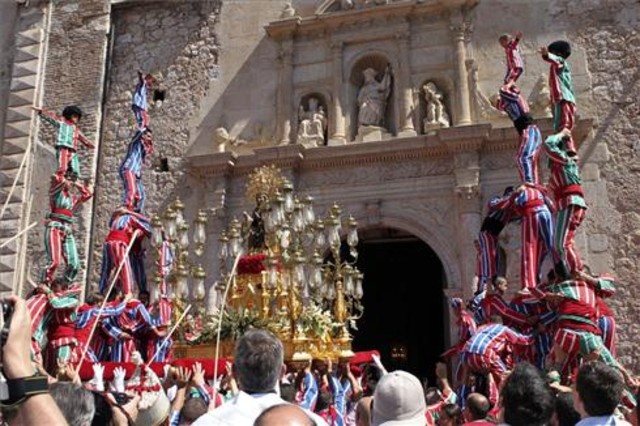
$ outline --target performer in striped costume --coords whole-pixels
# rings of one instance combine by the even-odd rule
[[[319,392],[318,386],[311,370],[311,361],[309,361],[308,365],[303,369],[298,372],[295,383],[296,392],[295,397],[295,401],[297,405],[307,410],[314,411]]]
[[[145,334],[146,346],[145,351],[140,353],[145,353],[147,362],[155,356],[155,362],[170,362],[172,358],[172,352],[173,340],[170,339],[163,345],[164,338],[159,338],[152,328],[148,328]],[[172,304],[170,300],[166,297],[161,296],[160,299],[153,303],[148,310],[153,319],[156,330],[168,330],[171,324]],[[143,297],[139,295],[141,302],[144,302]]]
[[[524,64],[519,47],[519,42],[522,36],[521,31],[512,36],[509,34],[503,34],[499,39],[500,45],[504,48],[506,56],[506,62],[507,68],[504,80],[504,84],[515,83],[522,74],[524,69]]]
[[[82,143],[85,147],[91,149],[95,148],[94,144],[79,131],[77,124],[80,120],[82,116],[82,112],[78,106],[66,106],[62,113],[62,117],[41,108],[32,108],[38,112],[38,116],[45,122],[59,129],[55,145],[58,167],[55,174],[62,178],[69,171],[71,175],[77,178],[80,176],[80,164],[77,154],[78,142]]]
[[[101,321],[111,317],[121,315],[126,306],[126,301],[113,300],[106,303],[104,309],[100,311],[101,306],[104,300],[103,295],[97,294],[91,294],[86,298],[85,303],[78,308],[75,324],[75,336],[77,344],[74,358],[80,361],[83,352],[88,344],[86,359],[92,362],[97,362],[103,360],[106,350],[104,337],[97,328],[92,338],[91,342],[88,341],[91,331],[96,321]]]
[[[27,308],[31,324],[31,356],[34,362],[38,364],[43,365],[42,351],[45,345],[46,337],[46,332],[50,318],[50,311],[48,308],[48,299],[47,295],[51,290],[43,285],[39,285],[26,300]]]
[[[66,286],[62,281],[57,280],[53,282],[53,291],[48,293],[49,306],[51,310],[51,318],[48,329],[48,345],[50,351],[49,362],[50,369],[53,370],[53,366],[59,363],[66,364],[72,361],[72,352],[77,343],[75,336],[75,328],[76,310],[79,304],[79,298],[82,291],[79,285]]]
[[[539,273],[541,265],[547,253],[551,253],[556,265],[558,257],[553,245],[554,237],[554,231],[552,214],[553,204],[543,192],[543,187],[523,185],[512,195],[512,201],[516,210],[522,218],[521,248],[521,284],[523,289],[530,289],[537,286],[540,278]]]
[[[124,191],[123,204],[127,209],[138,212],[142,211],[144,207],[145,195],[144,187],[142,183],[142,169],[147,157],[153,153],[153,138],[151,129],[146,128],[137,132],[128,146],[126,154],[119,170],[119,174],[124,186]]]
[[[118,209],[112,216],[110,224],[110,231],[103,245],[103,250],[102,267],[99,290],[103,294],[107,291],[111,274],[117,268],[121,261],[123,261],[123,266],[119,274],[117,285],[126,296],[132,293],[134,277],[129,256],[124,257],[128,244],[135,234],[138,238],[142,239],[151,235],[152,229],[148,219],[143,215],[123,209]],[[138,282],[138,287],[142,284]]]
[[[50,285],[53,279],[55,271],[60,263],[61,257],[65,260],[66,268],[63,279],[68,283],[73,282],[77,275],[79,268],[79,262],[75,240],[72,231],[72,226],[74,222],[73,214],[82,203],[90,199],[93,195],[91,186],[86,183],[83,185],[54,173],[51,179],[49,194],[50,212],[46,215],[45,240],[45,247],[47,258],[47,264],[43,272],[42,281],[45,285]],[[76,186],[80,193],[79,197],[71,194],[71,186]]]
[[[582,269],[582,263],[579,255],[575,247],[575,236],[578,228],[585,218],[587,207],[584,196],[580,171],[576,158],[568,156],[563,146],[565,141],[569,138],[571,133],[568,129],[564,129],[560,132],[550,136],[545,140],[545,150],[550,160],[551,176],[549,182],[549,189],[554,195],[557,210],[554,245],[563,265],[563,270],[572,273]]]
[[[466,343],[475,332],[477,328],[476,323],[471,314],[465,310],[463,300],[460,298],[452,298],[450,301],[450,307],[455,317],[458,328],[458,341],[440,356],[444,358],[450,358],[456,356],[458,356],[455,373],[456,383],[459,384],[464,380],[463,374],[460,354]]]
[[[551,101],[553,106],[554,130],[558,132],[564,129],[572,130],[575,122],[576,104],[576,100],[573,88],[570,65],[567,60],[571,53],[571,47],[569,43],[561,40],[553,42],[547,47],[543,47],[539,49],[543,60],[550,63],[549,82],[551,94]],[[577,149],[571,136],[567,141],[566,147],[568,155],[576,155]]]
[[[539,318],[538,329],[538,333],[534,334],[535,344],[526,353],[528,361],[541,369],[545,369],[545,362],[547,357],[551,351],[553,344],[553,326],[558,314],[550,308],[546,302],[516,294],[509,304],[510,308],[528,317],[535,316]]]
[[[478,328],[476,332],[466,343],[462,357],[466,372],[465,376],[472,372],[480,374],[488,374],[489,384],[489,399],[494,406],[498,401],[498,391],[503,377],[513,366],[505,359],[504,354],[512,351],[518,347],[524,347],[533,344],[533,337],[521,334],[502,324],[490,323]]]
[[[147,111],[148,109],[148,92],[156,80],[151,74],[144,74],[140,69],[138,72],[138,81],[133,95],[132,104],[132,110],[135,118],[137,129],[142,130],[148,126],[149,122]]]
[[[484,299],[482,300],[481,305],[485,323],[492,322],[491,319],[497,316],[502,319],[502,323],[507,326],[521,330],[529,330],[531,325],[535,324],[538,320],[538,316],[528,316],[520,313],[512,309],[503,298],[508,288],[508,281],[503,277],[496,277],[492,285],[493,289],[488,291]]]
[[[591,285],[594,289],[596,297],[597,325],[601,332],[602,339],[605,346],[615,358],[616,354],[616,343],[617,337],[615,316],[607,304],[604,299],[611,297],[611,292],[599,290],[603,288],[607,289],[615,287],[615,277],[607,274],[593,275],[588,265],[583,265],[583,270],[576,273],[580,278]]]
[[[110,349],[109,360],[115,362],[129,362],[136,348],[134,339],[138,333],[148,327],[156,331],[159,337],[164,337],[164,333],[157,330],[153,320],[148,311],[140,301],[134,299],[127,302],[125,309],[120,315],[107,318],[101,324],[104,331],[110,338],[109,343]]]
[[[487,214],[483,221],[478,237],[481,257],[477,295],[485,291],[487,282],[491,280],[496,275],[499,249],[498,244],[498,238],[500,233],[512,218],[511,200],[510,197],[512,191],[512,187],[506,187],[502,197],[496,195],[490,199],[487,206]]]
[[[514,125],[520,136],[518,152],[516,158],[516,163],[520,176],[522,182],[533,184],[539,184],[538,163],[539,156],[542,146],[542,141],[541,134],[537,126],[533,123],[533,119],[529,112],[529,106],[522,96],[519,88],[513,84],[503,86],[500,90],[496,108],[507,113]]]

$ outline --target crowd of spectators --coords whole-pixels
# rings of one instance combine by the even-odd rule
[[[25,301],[11,296],[4,305],[11,307],[12,315],[2,335],[2,370],[5,381],[1,382],[3,403],[2,420],[11,425],[162,425],[281,426],[328,425],[387,426],[464,425],[483,426],[497,424],[516,426],[555,425],[637,425],[636,413],[623,410],[624,383],[619,373],[605,364],[598,362],[584,363],[577,371],[571,387],[560,385],[553,374],[544,375],[539,369],[526,362],[520,363],[503,379],[498,405],[492,407],[481,385],[463,401],[457,401],[448,380],[446,364],[436,366],[437,387],[425,387],[414,375],[400,370],[387,372],[379,360],[356,367],[344,362],[334,366],[330,361],[299,364],[293,372],[284,363],[283,346],[279,339],[267,331],[250,329],[236,344],[234,360],[217,380],[206,380],[202,365],[196,363],[190,367],[167,368],[163,378],[140,366],[148,382],[145,387],[131,379],[124,385],[124,370],[115,370],[110,384],[103,378],[104,368],[94,363],[94,379],[83,383],[71,373],[57,378],[45,376],[32,364],[30,350],[30,321]]]

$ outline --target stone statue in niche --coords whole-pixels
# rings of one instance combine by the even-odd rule
[[[531,108],[532,113],[537,117],[552,117],[550,95],[551,95],[547,76],[543,74],[539,76],[539,77],[528,99],[528,102]]]
[[[423,86],[426,110],[426,114],[423,123],[423,128],[425,133],[432,130],[442,128],[450,127],[450,119],[443,102],[444,98],[442,93],[433,82],[429,82]]]
[[[359,91],[357,100],[359,108],[358,119],[359,126],[382,126],[388,98],[389,98],[391,86],[391,68],[388,64],[380,82],[376,80],[377,73],[373,68],[368,68],[363,71],[364,83]]]
[[[363,71],[364,82],[358,93],[357,99],[358,107],[358,118],[357,116],[358,128],[357,141],[369,141],[386,139],[391,136],[387,131],[384,121],[387,104],[390,95],[391,89],[392,74],[390,65],[388,64],[380,81],[376,79],[377,73],[373,68],[368,68]]]
[[[319,99],[315,97],[310,97],[308,101],[308,107],[306,111],[303,105],[300,105],[299,112],[299,124],[298,129],[297,142],[309,147],[315,147],[325,145],[325,135],[327,127],[327,122],[326,113],[323,106],[319,104]]]

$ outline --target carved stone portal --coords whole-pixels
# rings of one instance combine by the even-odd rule
[[[315,147],[325,145],[326,139],[327,121],[325,107],[319,103],[319,99],[311,96],[308,100],[307,110],[302,103],[299,108],[298,120],[299,122],[297,138],[297,142],[307,147]]]
[[[442,93],[433,82],[428,82],[423,87],[425,104],[426,106],[426,114],[423,123],[423,129],[425,133],[427,133],[432,130],[450,127],[450,119],[444,104],[444,97]]]

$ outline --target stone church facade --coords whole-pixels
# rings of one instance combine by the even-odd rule
[[[82,175],[95,179],[96,199],[81,209],[76,232],[86,283],[94,286],[107,222],[122,193],[117,170],[132,130],[130,104],[137,68],[156,74],[161,82],[149,110],[157,148],[144,177],[148,214],[159,211],[178,196],[185,202],[187,219],[203,208],[210,213],[205,261],[210,289],[217,274],[217,237],[231,219],[252,208],[244,193],[245,177],[256,165],[277,164],[301,192],[313,196],[321,212],[337,201],[366,229],[392,228],[417,237],[433,249],[444,267],[444,283],[421,283],[442,286],[444,295],[470,297],[476,257],[472,242],[479,229],[486,200],[518,180],[514,159],[518,136],[508,120],[490,105],[504,74],[504,54],[497,41],[499,34],[521,30],[526,71],[519,81],[545,136],[552,128],[545,102],[547,66],[536,53],[536,48],[563,37],[573,43],[571,62],[578,96],[579,120],[576,131],[589,210],[576,240],[583,258],[596,272],[612,272],[621,278],[618,293],[611,303],[619,319],[621,361],[632,367],[640,367],[640,358],[632,350],[639,326],[638,257],[640,239],[639,180],[640,127],[638,123],[640,4],[630,1],[537,0],[533,1],[470,0],[218,0],[188,1],[124,0],[2,1],[0,72],[0,202],[7,205],[0,220],[0,244],[47,212],[48,179],[55,163],[49,129],[37,122],[29,107],[34,104],[54,110],[76,103],[86,112],[80,129],[98,144],[97,151],[81,151]],[[42,229],[36,225],[26,237],[15,239],[0,250],[0,281],[4,291],[28,292],[25,277],[36,279],[44,261]],[[383,106],[374,125],[361,126],[361,93],[368,82],[383,88]],[[519,281],[519,226],[510,224],[502,237],[510,280]],[[209,290],[204,303],[215,306],[215,292]],[[440,102],[436,102],[425,92],[434,89]],[[543,156],[540,169],[547,173]]]

